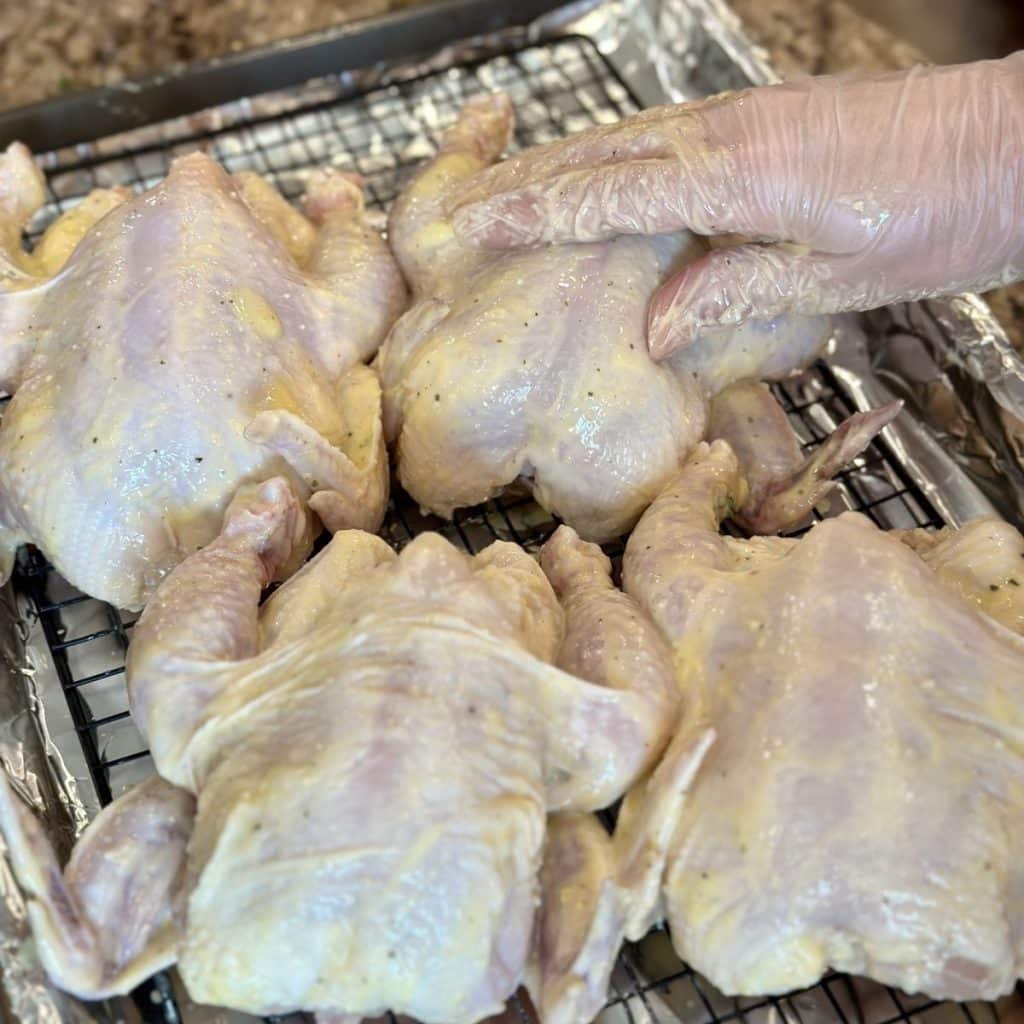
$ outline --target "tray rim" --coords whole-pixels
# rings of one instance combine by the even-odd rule
[[[488,0],[428,0],[415,6],[353,21],[257,47],[176,66],[109,86],[93,88],[0,112],[0,147],[19,140],[35,152],[50,152],[101,139],[239,100],[298,86],[314,80],[434,53],[457,41],[526,25],[566,4],[566,0],[515,0],[514,4]]]

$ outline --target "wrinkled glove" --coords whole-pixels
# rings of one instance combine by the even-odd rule
[[[792,312],[808,314],[864,309],[939,293],[986,289],[1024,276],[1024,55],[1024,51],[999,61],[920,69],[868,78],[814,78],[646,111],[619,124],[592,129],[563,141],[529,150],[479,175],[461,197],[453,218],[464,240],[490,249],[688,229],[703,235],[743,235],[685,268],[659,291],[650,306],[649,348],[658,357],[690,342],[704,328]]]

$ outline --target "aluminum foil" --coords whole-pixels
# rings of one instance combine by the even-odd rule
[[[986,496],[1000,514],[1024,529],[1024,364],[984,302],[976,296],[966,295],[885,308],[865,316],[867,342],[872,374],[907,402],[919,423],[925,423],[947,456]]]
[[[865,317],[841,318],[830,358],[834,370],[862,407],[880,404],[895,393],[906,400],[911,413],[900,417],[886,435],[903,464],[949,523],[957,524],[996,509],[1020,524],[1024,518],[1024,366],[983,302],[972,295],[882,310]],[[576,0],[528,28],[453,45],[430,59],[321,79],[297,89],[237,101],[217,108],[47,156],[52,168],[145,145],[164,148],[195,133],[280,115],[313,102],[336,101],[385,82],[414,77],[541,38],[577,31],[592,38],[644,105],[672,102],[776,80],[766,54],[749,43],[737,18],[721,0]],[[0,592],[0,759],[23,795],[35,808],[60,853],[65,854],[97,804],[63,694],[39,630],[8,589]],[[35,1024],[85,1020],[124,1020],[136,1015],[128,1000],[84,1007],[48,985],[33,951],[22,901],[4,859],[0,859],[0,1018]],[[161,1004],[161,992],[176,987],[177,1002],[188,1022],[238,1020],[238,1015],[189,1005],[173,975],[158,982],[147,1019],[177,1020],[169,999]],[[835,1024],[834,1006],[815,989],[793,996],[786,1004],[804,1024]],[[872,999],[887,1000],[884,989],[851,979],[851,1015],[878,1021],[892,1008],[872,1010]],[[1024,1016],[1024,1003],[1015,996],[983,1010],[985,1020]],[[689,1010],[673,1007],[676,1017],[685,1019]],[[954,1007],[950,1019],[962,1019]]]

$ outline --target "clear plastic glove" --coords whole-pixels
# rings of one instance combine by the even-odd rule
[[[716,97],[702,102],[652,109],[627,120],[528,151],[480,174],[460,199],[454,222],[463,239],[489,249],[602,239],[619,233],[654,233],[688,229],[704,236],[739,235],[745,243],[716,249],[668,281],[651,302],[649,340],[652,355],[661,356],[689,343],[702,329],[791,312],[810,314],[864,309],[945,292],[984,289],[1024,277],[1024,51],[1000,61],[927,68],[869,78],[813,78]]]

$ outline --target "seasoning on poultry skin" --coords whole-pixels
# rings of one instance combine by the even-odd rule
[[[386,436],[395,447],[398,475],[407,491],[430,511],[450,518],[454,509],[483,502],[520,477],[529,482],[537,502],[575,528],[585,539],[602,542],[625,533],[676,472],[708,426],[708,403],[714,399],[715,422],[728,431],[737,401],[727,385],[749,378],[777,380],[813,361],[829,338],[829,320],[821,317],[783,317],[713,330],[660,364],[650,358],[646,337],[648,304],[658,285],[676,269],[706,252],[706,242],[686,232],[508,252],[483,251],[458,240],[449,211],[474,175],[500,159],[513,129],[512,107],[506,95],[494,94],[470,99],[439,148],[393,205],[388,237],[414,293],[414,303],[383,344],[378,360],[384,392]],[[833,462],[801,471],[798,444],[782,410],[758,418],[759,443],[773,453],[777,476],[762,480],[748,518],[760,528],[777,530],[805,517],[828,489],[823,475],[856,455],[900,408],[894,403],[847,428],[844,444],[832,444]]]

